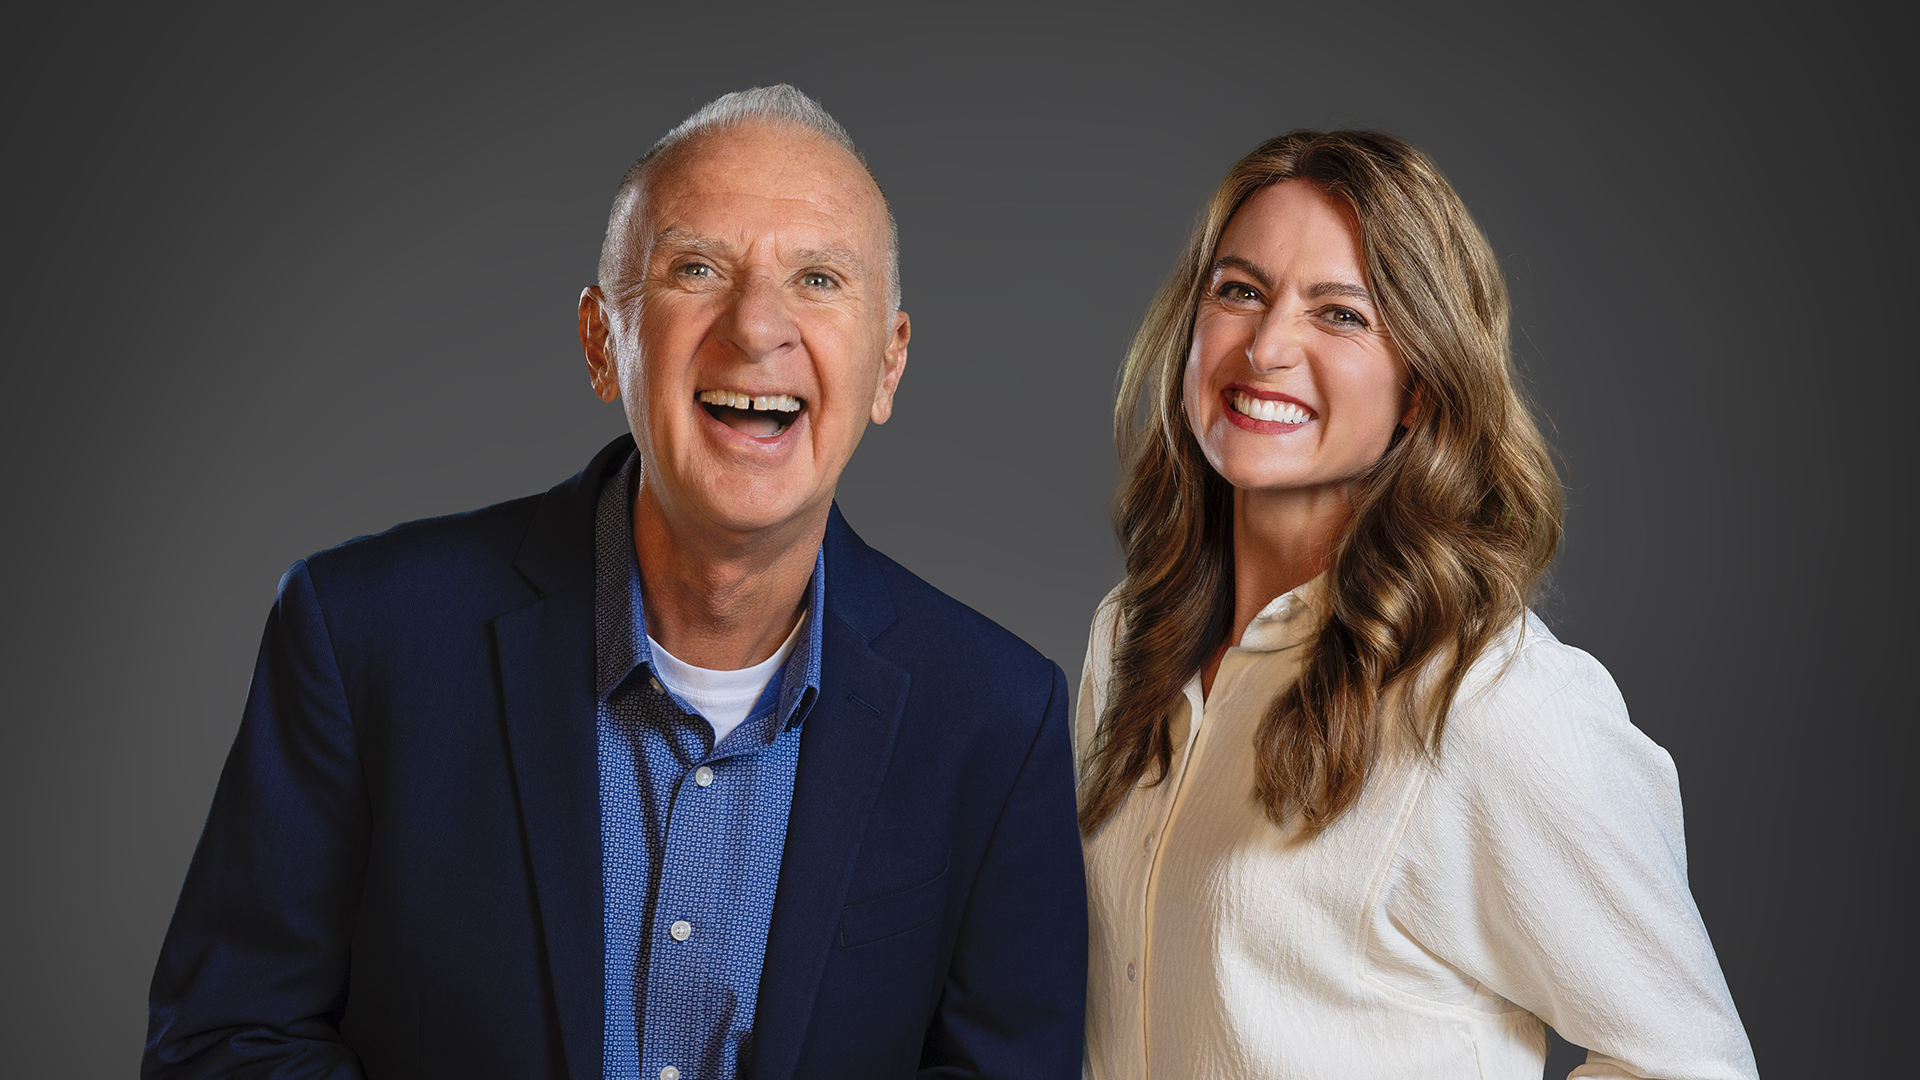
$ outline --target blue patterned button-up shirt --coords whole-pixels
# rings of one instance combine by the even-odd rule
[[[655,678],[630,523],[637,454],[601,490],[596,517],[596,692],[605,933],[604,1076],[609,1080],[730,1080],[737,1075],[739,1052],[750,1035],[794,784],[802,721],[818,694],[824,589],[824,555],[816,555],[806,632],[742,723],[715,746],[711,725]]]

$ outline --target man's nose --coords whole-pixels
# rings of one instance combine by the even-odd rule
[[[724,339],[737,348],[750,363],[769,359],[782,350],[798,343],[798,333],[787,307],[787,298],[777,282],[768,275],[755,273],[745,277],[735,291],[728,312],[721,328]]]
[[[1247,358],[1255,373],[1283,370],[1299,364],[1305,357],[1305,328],[1283,311],[1272,310],[1256,325],[1253,338],[1245,349]]]

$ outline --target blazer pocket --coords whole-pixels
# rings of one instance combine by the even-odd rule
[[[913,930],[940,917],[945,907],[947,874],[950,864],[950,860],[935,877],[921,884],[871,900],[843,907],[839,938],[843,948],[866,944]]]

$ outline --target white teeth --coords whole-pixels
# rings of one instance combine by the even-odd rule
[[[751,400],[747,395],[725,390],[700,391],[695,399],[701,403],[741,409],[751,409]]]
[[[745,410],[795,412],[801,409],[801,403],[797,398],[783,394],[755,396],[728,390],[708,390],[699,392],[696,396],[697,402]]]
[[[1295,403],[1257,398],[1247,393],[1235,391],[1232,399],[1235,410],[1255,420],[1293,424],[1305,423],[1313,416],[1307,409]]]

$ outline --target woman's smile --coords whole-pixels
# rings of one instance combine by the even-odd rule
[[[1303,403],[1290,395],[1267,392],[1239,386],[1230,386],[1221,391],[1226,417],[1238,427],[1258,433],[1275,434],[1296,431],[1314,419],[1315,413]]]

